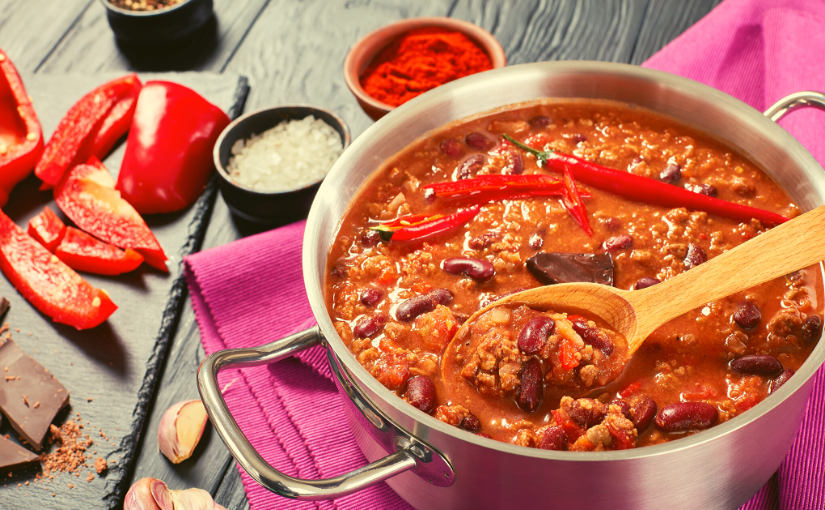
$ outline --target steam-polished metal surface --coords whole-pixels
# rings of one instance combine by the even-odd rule
[[[546,508],[601,508],[734,508],[743,503],[772,475],[786,454],[796,432],[811,389],[811,378],[825,357],[825,342],[820,343],[800,371],[776,393],[738,418],[690,437],[660,445],[631,450],[595,453],[553,452],[523,448],[474,436],[417,411],[381,385],[360,366],[337,335],[326,310],[323,294],[323,278],[327,252],[346,207],[366,178],[387,158],[429,131],[447,123],[503,106],[543,98],[576,98],[618,101],[646,108],[703,131],[739,149],[774,178],[805,211],[825,203],[825,173],[808,152],[784,130],[757,111],[717,90],[665,73],[622,64],[591,62],[549,62],[510,67],[475,75],[434,90],[393,111],[360,136],[336,163],[320,190],[309,217],[303,249],[304,276],[310,303],[324,336],[353,380],[382,412],[442,453],[455,469],[455,484],[445,488],[434,487],[409,472],[387,480],[391,487],[417,508],[500,508],[534,504]],[[386,454],[355,424],[354,432],[371,462]]]

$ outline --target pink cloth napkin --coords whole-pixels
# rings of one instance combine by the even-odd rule
[[[761,110],[788,93],[803,90],[825,90],[825,67],[818,55],[825,46],[825,1],[728,0],[649,60],[645,66],[685,76],[722,90]],[[341,403],[321,348],[314,348],[277,364],[225,372],[219,377],[222,385],[234,380],[224,397],[246,436],[267,461],[289,475],[309,478],[332,477],[367,463],[348,431]],[[225,348],[257,346],[315,325],[306,297],[301,270],[301,243],[305,224],[301,222],[187,257],[186,276],[207,355]],[[787,510],[825,508],[825,372],[820,371],[800,432],[778,473],[742,508],[748,510]],[[301,502],[284,499],[263,489],[239,468],[252,510],[275,508],[406,509],[411,508],[383,483],[335,501]],[[791,114],[780,123],[821,162],[825,164],[825,112],[801,111]]]

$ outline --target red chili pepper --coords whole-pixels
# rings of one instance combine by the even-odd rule
[[[45,148],[42,155],[35,168],[35,174],[44,182],[40,189],[47,189],[57,185],[67,170],[74,166],[86,162],[92,155],[102,159],[120,137],[124,135],[128,126],[135,99],[140,91],[141,84],[136,74],[130,74],[102,85],[89,93],[75,103],[61,120]]]
[[[572,176],[569,167],[564,167],[564,176],[565,192],[562,196],[562,201],[564,206],[575,220],[583,229],[588,236],[592,238],[592,230],[589,224],[586,210]]]
[[[0,49],[0,102],[0,208],[5,205],[14,186],[28,176],[43,151],[43,137],[41,127],[29,97],[15,67],[5,53]]]
[[[399,229],[392,233],[391,241],[418,241],[438,235],[463,225],[470,221],[474,216],[478,214],[480,207],[476,205],[450,215],[415,225]]]
[[[422,222],[443,217],[443,215],[413,214],[409,215],[405,215],[390,221],[380,223],[382,226],[391,228],[396,227],[401,228],[401,227],[414,225]]]
[[[4,213],[0,210],[0,269],[19,292],[37,309],[50,317],[56,322],[72,326],[80,330],[94,327],[105,321],[117,308],[105,291],[95,288],[69,267],[23,231]]]
[[[194,203],[205,189],[213,169],[213,147],[218,137],[231,120],[224,112],[191,89],[171,82],[153,81],[146,83],[138,99],[117,184],[123,196],[138,212],[146,214],[178,211]]]
[[[122,250],[110,244],[100,241],[85,233],[72,227],[67,227],[63,238],[55,251],[55,255],[70,267],[78,271],[104,275],[117,275],[133,271],[139,267],[145,259],[141,254],[129,248]]]
[[[632,383],[618,393],[622,398],[626,398],[632,395],[638,391],[641,387],[641,383],[638,381]]]
[[[557,186],[562,182],[558,179],[547,175],[534,174],[526,175],[505,175],[491,174],[489,175],[483,175],[473,179],[435,183],[423,186],[422,189],[431,189],[439,196],[483,187],[496,186],[505,186],[510,188],[521,187],[553,187]]]
[[[54,190],[55,200],[60,208],[79,228],[101,240],[121,248],[130,248],[142,254],[146,263],[163,271],[168,271],[165,264],[167,258],[157,240],[142,218],[129,203],[122,199],[119,192],[114,189],[114,180],[100,161],[93,157],[88,164],[76,166],[65,176]]]
[[[611,169],[573,156],[552,151],[540,151],[516,141],[508,135],[502,135],[507,139],[523,149],[535,155],[538,160],[554,171],[563,172],[566,165],[570,167],[576,180],[599,189],[605,190],[635,201],[667,207],[683,207],[693,210],[699,210],[740,221],[748,221],[753,218],[769,224],[782,224],[790,219],[779,214],[726,201],[697,193],[666,183],[627,172]]]
[[[51,252],[53,252],[61,240],[65,233],[66,227],[57,215],[46,205],[41,213],[30,220],[28,226],[28,234]]]

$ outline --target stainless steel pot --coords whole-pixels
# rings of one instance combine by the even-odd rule
[[[811,390],[813,375],[825,359],[825,342],[820,342],[802,368],[778,391],[743,415],[706,431],[672,442],[638,449],[593,453],[547,451],[520,447],[475,436],[420,412],[383,387],[357,362],[337,334],[325,307],[323,287],[327,253],[345,209],[367,177],[385,160],[422,135],[449,122],[508,105],[546,97],[613,100],[650,109],[709,134],[738,149],[771,175],[804,211],[825,203],[825,173],[810,154],[774,121],[795,106],[812,105],[825,108],[825,95],[807,91],[784,98],[763,114],[722,92],[674,75],[627,65],[596,62],[549,62],[510,67],[469,77],[431,91],[390,113],[361,135],[336,163],[320,189],[309,216],[303,248],[303,269],[307,293],[319,326],[258,348],[229,350],[212,354],[201,366],[198,377],[200,392],[213,424],[235,458],[259,484],[286,497],[308,500],[327,499],[352,492],[384,479],[404,499],[418,509],[490,509],[538,506],[545,508],[736,508],[754,494],[778,468],[796,433]],[[330,480],[302,480],[289,477],[269,466],[250,445],[228,412],[217,385],[217,372],[228,366],[252,366],[273,362],[322,342],[348,406],[348,420],[358,443],[372,464]]]

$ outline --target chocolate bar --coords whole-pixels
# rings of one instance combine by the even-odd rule
[[[578,282],[589,282],[613,286],[613,262],[609,253],[593,254],[561,253],[553,252],[547,253],[543,252],[535,255],[527,260],[526,266],[533,276],[545,285]]]
[[[39,456],[0,435],[0,473],[16,470],[39,462]]]
[[[0,366],[3,370],[0,382],[0,409],[17,432],[37,451],[41,449],[49,431],[49,427],[56,414],[69,403],[69,393],[61,383],[46,369],[39,363],[28,355],[12,340],[6,340],[0,347]]]

